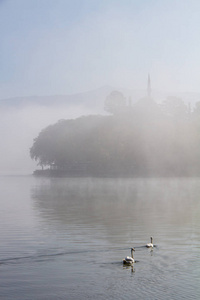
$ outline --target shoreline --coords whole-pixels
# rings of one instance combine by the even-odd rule
[[[77,177],[86,177],[107,178],[174,178],[196,178],[200,177],[200,174],[171,174],[161,174],[163,173],[158,174],[151,172],[153,173],[143,173],[137,174],[139,173],[131,174],[126,174],[110,172],[86,172],[78,170],[72,170],[68,171],[64,170],[58,170],[47,169],[43,170],[35,170],[32,174],[33,176],[40,177],[56,177],[61,178],[66,177],[70,178]]]

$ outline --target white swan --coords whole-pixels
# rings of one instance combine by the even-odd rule
[[[124,259],[123,260],[123,264],[128,264],[129,265],[133,263],[134,263],[135,259],[134,261],[133,252],[134,251],[136,250],[133,248],[131,248],[131,256],[132,257],[128,256]]]
[[[153,242],[153,237],[150,237],[151,242],[146,244],[146,247],[149,248],[153,248],[154,247]]]

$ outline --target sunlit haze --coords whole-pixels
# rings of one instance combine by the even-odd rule
[[[200,39],[199,35],[200,15],[200,2],[196,0],[153,0],[135,1],[121,0],[117,1],[109,0],[96,1],[92,0],[57,1],[49,0],[0,0],[0,12],[1,58],[0,95],[1,99],[13,96],[48,95],[55,94],[68,94],[90,90],[105,85],[135,89],[146,87],[146,75],[150,73],[154,83],[154,88],[158,90],[185,92],[200,92],[200,79],[199,75],[200,57]]]

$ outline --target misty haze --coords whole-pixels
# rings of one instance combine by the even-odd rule
[[[0,199],[1,203],[0,220],[0,260],[1,276],[0,298],[5,300],[50,299],[139,299],[200,299],[200,268],[198,264],[200,257],[200,99],[199,64],[200,43],[198,30],[200,21],[200,2],[196,0],[159,1],[116,1],[104,0],[100,1],[2,0],[0,4],[1,27],[0,124],[1,143],[0,172]]]

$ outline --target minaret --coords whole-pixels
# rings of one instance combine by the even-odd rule
[[[147,91],[147,96],[149,100],[151,97],[151,85],[150,76],[148,73],[148,78]]]

